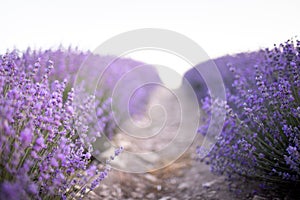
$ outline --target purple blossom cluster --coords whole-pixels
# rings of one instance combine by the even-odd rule
[[[232,65],[228,65],[234,76],[234,81],[232,85],[233,92],[228,91],[227,103],[224,108],[227,112],[227,118],[224,125],[223,130],[218,137],[216,144],[205,159],[210,165],[213,172],[219,174],[225,175],[229,178],[238,177],[245,177],[246,180],[254,180],[259,181],[264,184],[271,184],[276,186],[289,185],[298,185],[300,181],[300,79],[300,41],[288,41],[271,49],[265,49],[263,59],[258,58],[255,65],[251,68],[239,68]],[[203,108],[209,116],[218,109],[217,106],[211,106],[213,102],[210,98],[206,98],[203,102]],[[200,130],[205,134],[207,124]],[[200,153],[201,148],[197,149]]]
[[[150,68],[148,65],[148,69],[140,72],[133,72],[133,70],[146,64],[144,63],[127,58],[115,58],[113,63],[111,60],[116,56],[110,55],[99,55],[88,51],[86,52],[81,51],[76,48],[71,48],[65,49],[61,47],[57,50],[32,50],[29,48],[23,53],[22,57],[23,57],[21,65],[29,70],[33,67],[36,60],[39,59],[42,67],[46,66],[48,60],[55,60],[55,67],[51,73],[50,81],[58,80],[63,81],[64,79],[68,79],[69,86],[73,84],[79,69],[82,65],[89,66],[91,74],[97,73],[101,74],[98,87],[101,91],[95,91],[95,96],[100,100],[104,95],[109,96],[116,86],[117,82],[126,75],[133,73],[134,79],[127,83],[128,85],[133,84],[137,86],[141,86],[145,79],[160,83],[160,79],[154,67]],[[130,99],[129,110],[131,115],[136,115],[138,116],[144,114],[150,96],[155,87],[140,87]],[[126,92],[117,98],[119,99],[116,102],[116,109],[123,110],[124,106],[124,102],[128,101]],[[34,78],[39,79],[42,77],[39,71],[39,75]],[[130,89],[130,86],[126,87]]]
[[[80,138],[78,133],[83,134],[92,132],[97,136],[105,129],[107,121],[102,120],[102,126],[89,126],[90,111],[95,104],[89,103],[93,101],[94,97],[87,97],[85,106],[77,105],[74,101],[74,89],[68,88],[66,79],[60,81],[56,80],[50,81],[54,77],[49,75],[56,65],[52,60],[42,61],[48,53],[42,54],[40,58],[30,57],[28,53],[21,55],[16,51],[2,55],[0,61],[0,176],[0,199],[62,199],[80,197],[96,187],[107,175],[110,169],[109,161],[101,173],[96,164],[92,162],[91,155],[93,150],[91,139]],[[122,149],[116,149],[115,156],[119,154]]]

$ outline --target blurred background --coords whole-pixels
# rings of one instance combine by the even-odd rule
[[[184,1],[168,0],[161,1],[157,0],[148,1],[132,0],[113,0],[109,1],[97,0],[88,0],[84,1],[72,0],[59,1],[31,0],[24,1],[18,0],[6,1],[2,0],[0,8],[1,23],[0,40],[0,54],[8,49],[17,48],[23,51],[29,46],[35,49],[57,48],[60,44],[65,47],[76,46],[83,50],[93,50],[104,41],[115,35],[134,29],[143,28],[160,28],[169,29],[183,34],[198,43],[212,59],[228,54],[258,50],[259,48],[270,47],[275,43],[279,43],[297,35],[300,31],[300,20],[297,21],[300,2],[296,0],[267,0],[263,1],[255,0],[248,1],[230,0],[188,0]],[[148,63],[165,64],[182,74],[190,68],[187,63],[178,62],[178,58],[174,56],[166,56],[164,52],[147,52],[131,55],[132,58]]]

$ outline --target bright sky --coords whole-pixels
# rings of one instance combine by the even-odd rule
[[[300,22],[299,17],[300,1],[296,0],[213,0],[126,0],[88,0],[84,1],[72,0],[54,0],[50,1],[38,0],[11,0],[7,1],[1,0],[0,7],[1,24],[0,33],[0,52],[3,53],[6,49],[16,47],[22,50],[29,46],[36,48],[56,48],[59,44],[77,46],[81,49],[93,50],[104,41],[111,37],[123,32],[139,28],[160,28],[169,29],[185,35],[199,44],[207,53],[212,58],[226,54],[259,49],[263,47],[270,47],[275,43],[283,42],[290,38],[300,34]],[[148,62],[156,58],[163,58],[163,56],[152,56],[132,56]]]

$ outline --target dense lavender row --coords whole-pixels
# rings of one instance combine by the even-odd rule
[[[222,77],[226,88],[233,92],[235,91],[232,88],[232,84],[234,80],[234,75],[230,71],[228,65],[233,65],[238,68],[250,68],[259,60],[263,58],[263,51],[258,51],[260,52],[241,53],[234,55],[229,55],[218,58],[212,60],[216,65]],[[204,72],[210,72],[210,64],[209,60],[208,62],[201,63],[196,66],[185,73],[184,78],[190,83],[194,90],[197,96],[199,102],[201,105],[201,100],[207,96],[208,90],[205,82],[203,78],[197,70]],[[214,78],[214,74],[209,73],[205,73],[212,76],[207,78]]]
[[[108,168],[100,173],[95,165],[91,163],[91,152],[95,153],[99,150],[102,143],[95,143],[98,137],[104,134],[111,137],[117,128],[113,114],[110,95],[119,80],[133,69],[145,64],[129,59],[115,59],[114,63],[109,63],[112,57],[95,55],[89,52],[82,52],[75,49],[61,49],[55,50],[38,51],[29,49],[22,53],[16,50],[1,56],[0,65],[0,89],[1,93],[0,100],[0,128],[1,132],[0,143],[1,150],[0,155],[1,159],[0,166],[0,197],[13,199],[40,198],[52,198],[56,195],[64,198],[82,194],[96,187],[99,182],[107,175]],[[90,73],[95,73],[103,72],[101,83],[92,95],[83,89],[77,88],[75,92],[72,87],[82,63],[91,68]],[[145,111],[147,102],[153,88],[146,87],[136,91],[129,103],[129,110],[131,115],[140,115]],[[160,81],[156,71],[148,66],[146,74],[137,74],[135,84],[139,84],[146,76],[152,78],[156,83]],[[117,110],[126,107],[125,92],[119,95],[114,109]],[[74,96],[80,93],[84,98],[77,102]],[[120,152],[117,150],[116,155]]]
[[[248,180],[254,180],[259,181],[264,184],[282,187],[282,186],[287,185],[299,186],[300,178],[300,91],[300,41],[288,41],[271,49],[264,50],[264,58],[258,57],[256,60],[256,64],[249,68],[248,64],[241,68],[234,65],[228,66],[233,74],[234,80],[232,87],[232,92],[228,91],[227,117],[223,130],[221,133],[217,143],[209,154],[206,159],[210,164],[212,171],[218,174],[223,174],[230,178],[237,177],[244,177]],[[206,98],[203,103],[204,110],[209,114],[219,108],[211,107],[211,99]]]
[[[126,75],[132,73],[132,70],[141,66],[145,65],[144,63],[130,59],[122,58],[117,58],[111,63],[112,56],[106,55],[99,55],[88,52],[83,52],[73,48],[65,49],[61,48],[57,50],[51,50],[39,51],[28,49],[22,55],[23,57],[21,65],[27,68],[31,68],[36,60],[40,57],[40,62],[43,68],[49,59],[55,61],[55,68],[53,69],[51,77],[49,77],[50,81],[67,79],[70,86],[73,85],[75,79],[78,71],[82,64],[90,69],[91,74],[99,73],[100,75],[97,91],[95,91],[95,95],[101,97],[105,95],[110,96],[118,81]],[[130,100],[129,109],[131,115],[139,115],[145,112],[147,102],[154,87],[142,87],[137,90]],[[150,79],[154,82],[160,82],[160,79],[155,69],[148,66],[148,69],[143,73],[134,74],[134,79],[126,84],[134,84],[140,87],[145,79]],[[124,106],[124,102],[127,102],[124,96],[119,96],[118,99],[114,99],[116,101],[116,110],[122,110]],[[41,75],[39,73],[36,79],[40,79]],[[90,77],[84,77],[87,79]]]

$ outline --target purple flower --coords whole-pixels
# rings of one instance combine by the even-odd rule
[[[0,199],[5,199],[18,200],[24,198],[26,198],[26,194],[24,190],[21,185],[17,183],[13,183],[6,181],[0,185]],[[28,196],[27,197],[28,199]]]
[[[44,143],[44,138],[41,136],[37,138],[35,142],[33,147],[36,152],[37,150],[37,152],[41,150],[43,147],[44,149],[45,144]]]
[[[51,166],[56,167],[60,166],[59,165],[56,159],[54,158],[52,158],[50,162]]]
[[[22,145],[27,146],[32,142],[33,134],[31,129],[27,128],[25,128],[22,132],[21,130],[20,136],[20,140],[22,144]]]

